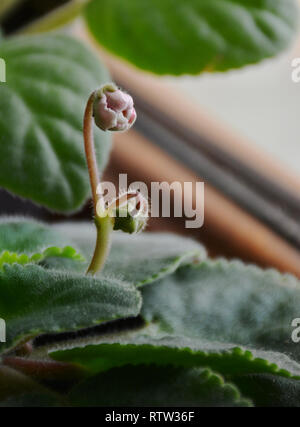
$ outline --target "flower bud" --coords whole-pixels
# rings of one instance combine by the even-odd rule
[[[104,131],[118,131],[120,132],[129,130],[133,125],[136,120],[136,113],[132,97],[118,88],[114,83],[103,85],[98,91],[97,90],[93,108],[94,119],[97,126]]]
[[[141,231],[145,228],[147,224],[149,213],[149,204],[147,200],[141,193],[135,191],[131,191],[126,193],[121,196],[109,206],[108,210],[112,213],[115,219],[114,230],[121,230],[130,234],[142,232]]]

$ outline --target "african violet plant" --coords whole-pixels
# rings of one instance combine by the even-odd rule
[[[241,262],[208,259],[204,248],[195,241],[167,234],[136,234],[146,224],[148,203],[139,193],[131,192],[105,204],[97,189],[109,152],[111,131],[125,131],[136,121],[132,98],[113,85],[105,68],[88,48],[69,36],[58,34],[4,38],[0,44],[0,55],[7,63],[7,82],[0,85],[0,185],[11,192],[57,212],[69,214],[80,209],[89,197],[88,171],[93,196],[96,227],[91,224],[65,223],[51,226],[26,218],[2,218],[0,224],[0,316],[6,324],[6,342],[0,343],[0,406],[178,405],[205,406],[300,405],[300,347],[291,340],[291,321],[300,316],[300,282],[294,277],[245,265]],[[140,67],[161,74],[195,74],[204,70],[221,71],[253,63],[274,55],[285,47],[295,29],[295,6],[292,0],[130,0],[95,0],[91,1],[74,1],[28,28],[27,33],[52,29],[82,12],[90,30],[103,46]],[[6,0],[6,8],[14,0]],[[132,215],[131,204],[137,209]],[[101,129],[94,129],[93,122]]]

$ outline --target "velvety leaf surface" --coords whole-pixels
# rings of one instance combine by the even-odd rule
[[[294,0],[184,0],[94,0],[86,7],[86,18],[88,27],[99,43],[109,50],[139,67],[160,74],[196,74],[202,71],[222,71],[254,63],[276,54],[286,47],[294,32],[297,24],[296,4]]]
[[[293,379],[280,377],[268,374],[252,374],[246,375],[235,376],[232,380],[237,387],[247,396],[252,399],[256,406],[263,407],[300,407],[300,381]]]
[[[270,373],[285,376],[293,375],[299,377],[300,365],[284,354],[274,351],[263,351],[264,346],[260,339],[262,332],[271,334],[276,325],[290,325],[292,318],[297,317],[300,295],[299,281],[292,276],[282,275],[274,271],[264,271],[252,266],[247,266],[239,262],[211,261],[207,260],[197,266],[180,268],[176,273],[142,289],[143,297],[142,314],[146,320],[157,326],[156,337],[160,334],[181,334],[192,338],[173,338],[151,339],[138,334],[134,338],[120,341],[120,337],[107,338],[97,345],[70,349],[52,354],[57,360],[74,362],[89,368],[94,373],[127,363],[134,364],[156,363],[161,364],[175,364],[186,367],[197,366],[207,366],[226,375],[249,373]]]
[[[62,248],[54,247],[50,247],[41,253],[36,253],[30,256],[26,254],[19,254],[7,251],[2,252],[0,255],[0,271],[5,264],[16,264],[25,265],[33,263],[39,263],[46,260],[51,257],[60,258],[64,258],[70,260],[79,261],[83,262],[84,258],[79,254],[78,254],[74,248],[69,246]]]
[[[83,145],[82,124],[85,105],[91,92],[109,79],[106,70],[86,47],[74,39],[64,35],[39,35],[11,39],[0,44],[0,57],[6,61],[7,69],[7,83],[0,85],[0,185],[10,191],[56,211],[71,212],[80,208],[89,196],[89,185]],[[95,129],[98,162],[101,170],[106,163],[109,147],[109,136]]]
[[[11,252],[21,253],[26,253],[30,255],[43,250],[50,246],[54,246],[56,245],[63,246],[67,244],[64,236],[60,233],[59,233],[49,226],[40,222],[20,217],[10,218],[5,218],[0,220],[0,252],[7,250]]]
[[[290,339],[292,330],[291,323],[293,319],[299,317],[300,297],[300,282],[291,275],[282,275],[275,271],[271,270],[264,271],[254,266],[246,266],[240,262],[212,261],[208,260],[193,268],[183,268],[177,271],[174,275],[143,289],[143,316],[147,321],[156,323],[164,331],[210,340],[262,348],[264,347],[261,335],[275,336],[277,329],[285,327],[287,334],[284,339]],[[273,348],[268,344],[267,349]]]
[[[122,233],[115,232],[113,235],[113,242],[111,252],[102,274],[109,276],[117,276],[137,286],[148,284],[172,273],[181,265],[189,264],[195,262],[199,262],[206,258],[206,252],[202,245],[193,240],[170,234],[164,233],[145,233],[137,235],[129,235]],[[91,224],[77,223],[79,224],[65,224],[54,227],[54,230],[64,236],[67,241],[73,245],[84,255],[87,260],[90,260],[94,249],[96,235],[94,226]],[[59,268],[68,268],[68,261],[62,259],[58,260],[48,260],[47,265]],[[80,264],[78,267],[82,272],[88,266]],[[70,268],[74,268],[73,264]]]
[[[117,368],[88,379],[73,390],[69,397],[74,406],[163,406],[246,406],[250,406],[250,402],[240,396],[239,392],[233,385],[225,383],[221,377],[209,370],[195,369],[185,369],[172,367],[142,366],[127,366],[123,368]]]
[[[51,357],[80,364],[95,372],[126,364],[146,364],[155,363],[161,365],[173,364],[186,367],[197,366],[207,366],[230,377],[233,382],[239,386],[245,396],[252,398],[259,405],[268,405],[299,406],[299,381],[288,377],[291,374],[299,378],[299,364],[295,362],[299,353],[297,344],[291,342],[292,319],[299,317],[299,298],[300,288],[298,279],[288,275],[282,275],[272,270],[266,271],[237,262],[216,261],[204,261],[199,266],[182,268],[172,275],[143,289],[143,314],[147,321],[154,322],[162,333],[180,333],[191,336],[191,340],[184,338],[165,337],[155,342],[138,334],[134,339],[107,338],[97,345],[71,349],[54,353]]]
[[[292,331],[296,329],[290,324],[275,328],[270,331],[263,332],[257,336],[256,340],[258,346],[262,346],[266,349],[273,349],[280,352],[284,353],[288,355],[299,363],[300,363],[300,346],[299,342],[294,342],[292,338]]]
[[[17,265],[5,265],[3,272],[0,272],[0,317],[6,321],[7,333],[7,344],[0,344],[0,352],[26,338],[45,333],[69,331],[92,326],[106,321],[138,315],[140,310],[141,300],[139,292],[132,286],[116,279],[103,278],[99,279],[75,274],[46,270],[39,266],[31,265],[24,267]]]
[[[23,265],[31,263],[39,263],[49,258],[63,258],[69,260],[82,262],[86,260],[71,246],[57,247],[50,244],[64,242],[64,237],[50,228],[41,223],[28,220],[20,220],[16,219],[5,219],[0,222],[0,271],[4,264],[10,264],[17,263]]]
[[[300,379],[300,365],[281,353],[269,352],[241,347],[232,344],[209,341],[172,336],[165,336],[161,338],[148,336],[138,332],[131,337],[102,337],[99,344],[74,347],[74,343],[64,349],[50,352],[50,356],[55,360],[74,363],[88,369],[91,373],[95,373],[107,370],[113,367],[119,367],[128,364],[133,365],[148,364],[181,366],[190,368],[208,366],[214,370],[225,375],[237,375],[253,373],[270,373],[287,377],[293,376]]]

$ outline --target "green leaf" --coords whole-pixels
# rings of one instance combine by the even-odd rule
[[[207,367],[224,375],[241,389],[244,395],[252,399],[259,405],[266,403],[271,406],[272,395],[274,401],[286,405],[289,399],[292,406],[299,406],[300,365],[293,352],[278,351],[279,345],[276,339],[280,326],[287,334],[277,336],[284,343],[291,336],[291,320],[298,316],[300,301],[300,283],[296,278],[270,270],[264,271],[256,267],[244,265],[240,262],[213,261],[207,260],[198,265],[180,268],[176,273],[142,288],[143,298],[142,315],[151,325],[144,330],[130,334],[99,337],[93,344],[80,347],[74,343],[66,344],[55,352],[51,351],[50,356],[57,360],[74,363],[86,368],[93,374],[126,365],[144,365],[155,364],[161,366],[171,365],[188,369],[194,367]],[[175,337],[180,333],[186,337]],[[272,347],[272,336],[276,344]]]
[[[33,21],[29,23],[26,27],[21,30],[22,34],[36,34],[44,32],[52,31],[58,28],[65,26],[71,22],[80,15],[84,7],[90,0],[71,0],[67,2],[61,2],[62,4],[54,9],[50,12],[40,18]]]
[[[54,228],[41,222],[20,217],[9,218],[5,217],[0,220],[0,252],[7,250],[11,252],[31,254],[44,250],[50,246],[60,245],[62,246],[68,243],[63,235],[55,230]]]
[[[168,366],[163,368],[155,366],[125,366],[127,367],[114,369],[91,378],[80,384],[70,393],[69,398],[73,406],[121,406],[125,407],[130,406],[181,406],[198,406],[251,406],[250,401],[243,399],[235,386],[227,383],[218,375],[209,370],[176,368]]]
[[[26,254],[21,254],[5,251],[0,254],[0,270],[2,270],[5,264],[16,264],[25,265],[33,263],[39,263],[49,258],[54,257],[61,258],[65,258],[69,260],[79,261],[83,262],[84,258],[79,254],[78,254],[74,248],[69,246],[62,248],[54,247],[50,247],[41,253],[36,253],[30,256]]]
[[[193,240],[170,234],[160,233],[147,233],[131,236],[114,232],[112,250],[104,270],[100,275],[121,277],[126,281],[131,282],[138,286],[152,282],[172,273],[181,265],[187,265],[194,262],[199,262],[206,258],[206,252],[202,245]],[[0,222],[0,252],[6,250],[13,252],[31,254],[41,252],[50,246],[57,244],[62,246],[70,245],[85,256],[86,262],[75,263],[66,258],[48,258],[44,263],[46,267],[61,270],[77,271],[79,273],[85,272],[93,253],[96,236],[96,230],[92,224],[84,223],[67,223],[60,225],[50,226],[39,222],[16,218],[12,220],[7,218]]]
[[[0,271],[4,264],[12,264],[17,263],[23,265],[31,263],[38,263],[50,258],[62,258],[74,261],[84,261],[84,259],[75,249],[70,246],[66,246],[62,248],[55,246],[51,246],[51,243],[58,242],[64,243],[64,237],[50,228],[40,223],[28,220],[20,220],[14,219],[5,219],[0,222]]]
[[[33,265],[22,267],[16,264],[12,266],[6,265],[0,275],[0,317],[5,320],[7,331],[7,344],[0,344],[0,352],[22,341],[43,333],[55,333],[76,330],[109,321],[139,315],[141,300],[139,292],[132,286],[118,279],[103,278],[99,279],[75,274],[46,270],[41,267]]]
[[[90,51],[83,45],[74,39],[64,35],[38,36],[12,38],[0,44],[0,57],[6,61],[7,71],[7,83],[0,85],[0,185],[10,191],[56,211],[69,213],[79,209],[89,197],[89,187],[87,169],[84,154],[82,131],[82,122],[86,102],[91,92],[109,79],[108,73]],[[111,139],[107,134],[95,130],[97,157],[100,169],[104,168],[107,158]]]
[[[170,234],[162,233],[146,233],[128,236],[127,234],[114,232],[113,235],[113,242],[111,252],[102,274],[109,276],[115,276],[120,277],[129,282],[139,286],[151,283],[172,273],[180,266],[199,262],[206,258],[206,252],[202,245],[193,240]],[[75,245],[88,261],[91,257],[94,249],[96,235],[94,226],[87,224],[65,224],[54,227],[53,230],[64,236],[70,244]],[[68,268],[68,264],[67,260],[59,259],[61,260],[47,260],[47,266],[54,266],[58,269],[64,267]],[[78,265],[79,270],[86,269],[86,265]],[[73,264],[69,266],[73,269]]]
[[[266,349],[272,349],[284,353],[288,355],[299,363],[300,363],[300,345],[293,341],[292,336],[292,332],[295,328],[290,324],[286,324],[279,327],[277,327],[270,331],[271,330],[264,331],[256,337],[257,345]]]
[[[32,294],[39,293],[39,285],[43,290],[43,281],[59,293],[59,289],[64,293],[63,286],[59,285],[62,279],[65,287],[68,282],[76,281],[76,294],[74,293],[74,304],[78,310],[81,303],[81,290],[90,292],[86,297],[89,303],[93,303],[91,287],[94,279],[100,287],[102,282],[117,284],[122,292],[123,286],[123,280],[137,284],[148,283],[173,272],[180,264],[187,264],[197,260],[205,258],[206,254],[202,246],[191,240],[169,235],[141,235],[134,238],[116,234],[111,255],[104,273],[93,279],[81,275],[86,269],[86,264],[82,262],[75,263],[73,259],[77,257],[72,248],[67,248],[60,254],[60,250],[55,248],[46,249],[47,258],[42,262],[49,269],[27,270],[10,270],[4,265],[4,274],[0,277],[0,307],[1,309],[1,293],[5,299],[7,291],[12,299],[11,291],[18,286],[22,286],[18,277],[25,277],[25,282],[31,284],[26,294],[23,290],[25,300]],[[0,223],[0,250],[18,251],[22,261],[27,262],[27,258],[22,256],[22,252],[29,255],[43,253],[43,248],[56,242],[75,245],[89,259],[93,250],[96,234],[93,226],[85,224],[50,226],[36,222],[16,218],[12,220],[5,220]],[[80,317],[81,321],[85,320],[85,327],[93,326],[94,322],[95,312],[83,309]],[[32,328],[30,320],[34,321],[35,311],[28,313],[28,327],[23,319],[18,319],[25,329],[21,333],[27,336]],[[51,318],[51,312],[55,313],[55,305],[45,300],[45,309],[50,310],[43,316]],[[51,325],[46,324],[45,329],[34,329],[34,335],[48,331],[59,332],[60,328],[48,330]],[[127,317],[136,315],[140,311],[136,308],[116,317]],[[38,311],[38,303],[43,304],[43,298],[39,301],[36,294],[36,299],[34,309]],[[0,318],[8,319],[3,307],[3,313],[0,309]],[[68,255],[72,260],[55,257],[55,255]],[[7,277],[7,272],[12,272],[16,275],[15,279]],[[20,333],[12,331],[10,340]],[[64,324],[61,330],[67,331],[68,327]],[[18,280],[12,285],[8,284],[13,280]],[[1,282],[7,282],[5,286],[1,286]],[[12,306],[10,299],[6,304]],[[31,283],[30,273],[34,276]],[[116,302],[113,298],[112,308]],[[83,317],[86,311],[87,319]],[[14,293],[19,294],[18,289]],[[47,296],[47,285],[45,291]],[[95,300],[95,311],[97,305]],[[76,328],[81,327],[80,323]],[[31,271],[27,275],[26,271]]]
[[[171,365],[188,368],[208,366],[212,369],[225,375],[238,375],[256,373],[268,373],[285,377],[294,377],[300,380],[300,365],[281,353],[263,351],[241,347],[232,344],[173,336],[163,336],[159,338],[159,335],[152,337],[141,333],[134,333],[132,337],[128,333],[124,336],[107,336],[98,338],[98,344],[88,345],[80,344],[77,348],[75,343],[64,344],[65,348],[50,351],[50,357],[58,361],[73,363],[82,367],[94,374],[116,367],[120,367],[128,364],[132,365],[153,364],[164,366]]]
[[[93,0],[86,8],[86,20],[90,30],[99,43],[109,50],[139,67],[160,74],[197,74],[203,71],[223,71],[258,62],[275,55],[285,48],[291,39],[297,26],[297,8],[294,0],[184,0]]]
[[[285,327],[290,330],[284,339],[290,339],[292,330],[291,323],[293,319],[299,317],[300,295],[300,282],[293,276],[280,274],[274,270],[262,270],[253,266],[247,266],[240,262],[212,261],[208,260],[193,268],[182,268],[174,275],[143,289],[143,316],[149,322],[157,323],[163,331],[215,341],[264,348],[261,338],[261,334],[272,336],[280,328]],[[268,344],[265,349],[273,349]]]
[[[269,407],[300,407],[300,381],[293,379],[280,377],[267,374],[253,374],[251,375],[242,375],[233,377],[232,380],[245,395],[252,399],[256,406]]]

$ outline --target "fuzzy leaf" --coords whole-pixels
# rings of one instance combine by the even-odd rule
[[[261,334],[272,336],[281,327],[285,327],[290,330],[284,339],[290,338],[292,330],[291,323],[293,319],[299,317],[300,295],[300,281],[290,275],[282,275],[274,270],[262,270],[253,266],[247,266],[240,262],[212,261],[208,260],[193,268],[181,268],[176,274],[150,286],[146,286],[143,291],[143,315],[148,322],[156,322],[165,331],[209,340],[263,348]],[[266,349],[273,348],[268,345]]]
[[[139,286],[152,282],[174,272],[179,266],[201,261],[206,258],[206,252],[202,245],[192,240],[170,234],[154,233],[146,233],[134,236],[114,232],[112,250],[102,275],[120,277]],[[94,249],[96,234],[94,225],[86,223],[71,223],[53,226],[46,225],[38,222],[15,218],[14,220],[7,219],[0,223],[0,252],[6,250],[13,252],[32,254],[39,252],[56,243],[62,246],[70,245],[85,256],[86,262],[75,263],[66,258],[48,258],[45,262],[45,266],[59,270],[77,271],[79,273],[85,272]]]
[[[54,228],[40,222],[19,217],[13,218],[4,218],[0,220],[0,252],[7,250],[11,252],[31,254],[42,251],[48,247],[58,245],[62,246],[66,244],[66,240],[62,234],[57,232]]]
[[[85,105],[91,92],[110,79],[105,69],[87,48],[74,39],[64,35],[33,36],[14,38],[0,44],[0,57],[6,61],[7,71],[7,83],[0,85],[0,185],[10,191],[56,211],[68,213],[79,209],[89,197],[89,185],[83,145],[82,122]],[[106,162],[110,143],[109,135],[97,130],[95,134],[99,167],[103,168]]]
[[[278,352],[279,345],[276,341],[278,330],[287,326],[279,337],[282,343],[289,339],[292,330],[291,319],[299,317],[300,295],[300,282],[290,275],[282,275],[272,270],[266,271],[237,262],[215,261],[205,260],[200,265],[180,268],[175,274],[166,277],[162,280],[142,288],[143,300],[142,314],[146,321],[153,323],[147,330],[122,337],[116,335],[101,337],[91,345],[75,348],[73,343],[49,355],[55,359],[80,365],[95,373],[126,365],[142,365],[155,364],[161,366],[170,365],[187,368],[207,366],[213,370],[224,375],[240,387],[244,395],[254,400],[258,405],[266,403],[271,406],[271,400],[287,405],[299,406],[300,365],[293,353]],[[173,334],[180,334],[191,337],[177,337]],[[275,343],[272,347],[272,336]]]
[[[222,377],[208,370],[175,368],[170,366],[162,368],[155,366],[128,366],[124,368],[117,368],[88,379],[79,385],[70,393],[69,398],[73,406],[121,406],[126,407],[137,406],[141,407],[150,406],[186,406],[190,407],[213,406],[250,406],[251,402],[242,398],[236,387],[231,384],[225,383]]]
[[[294,379],[281,377],[268,374],[252,374],[248,375],[233,376],[232,380],[237,387],[247,396],[252,399],[256,406],[263,407],[300,407],[300,381]]]
[[[0,344],[0,352],[22,341],[43,333],[55,333],[76,330],[119,318],[124,318],[139,315],[141,299],[138,291],[132,286],[116,279],[93,278],[89,276],[82,276],[75,274],[46,270],[39,266],[31,265],[24,267],[17,265],[5,265],[3,270],[0,274],[0,317],[6,321],[7,333],[7,344]]]
[[[30,256],[26,254],[20,254],[7,251],[3,251],[0,255],[0,272],[5,264],[16,264],[25,265],[35,263],[39,263],[46,260],[48,258],[54,257],[57,258],[65,258],[69,260],[79,261],[83,262],[84,258],[79,254],[78,254],[74,248],[69,246],[62,248],[54,247],[50,247],[41,253],[36,253]]]
[[[287,46],[297,26],[297,12],[295,0],[183,0],[92,0],[87,7],[85,16],[90,30],[99,43],[109,50],[139,67],[160,74],[197,74],[203,71],[222,71],[247,65],[275,55]]]
[[[170,234],[162,233],[145,233],[132,236],[122,233],[115,232],[113,235],[113,241],[111,253],[102,274],[110,276],[115,276],[120,277],[129,282],[139,286],[151,283],[168,275],[174,272],[179,266],[201,261],[206,258],[206,252],[202,245],[193,240]],[[95,243],[95,230],[93,225],[79,223],[81,224],[65,224],[54,227],[53,230],[63,235],[68,242],[76,247],[84,255],[87,260],[91,259]],[[47,264],[59,268],[68,267],[68,261],[62,259],[58,260],[49,260]],[[81,272],[87,265],[78,265]],[[75,268],[71,264],[70,268]]]
[[[69,349],[67,342],[64,349],[50,351],[50,356],[57,361],[73,363],[87,369],[93,374],[117,367],[128,365],[156,364],[162,366],[170,365],[187,368],[208,366],[212,369],[225,375],[237,375],[257,373],[268,373],[289,378],[294,377],[300,380],[300,365],[281,353],[269,352],[241,347],[228,343],[212,342],[203,340],[172,336],[154,337],[135,332],[132,336],[101,337],[97,344],[75,347],[72,342]]]
[[[50,245],[56,242],[63,244],[64,238],[49,227],[40,223],[28,220],[19,220],[15,219],[5,219],[0,222],[0,271],[4,264],[12,264],[17,263],[23,265],[31,263],[38,263],[50,258],[62,258],[74,261],[84,261],[84,259],[75,249],[70,246],[66,246],[62,248]]]

